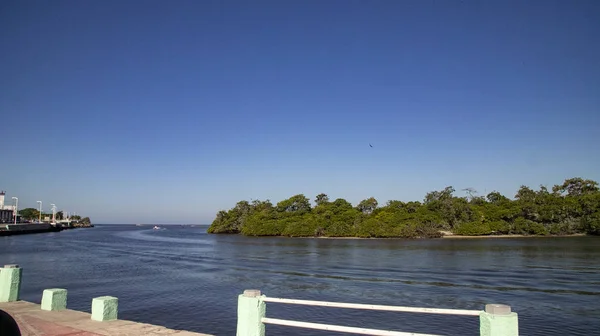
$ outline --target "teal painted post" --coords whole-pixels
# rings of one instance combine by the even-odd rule
[[[118,315],[118,298],[110,296],[95,297],[92,302],[92,314],[91,319],[97,321],[105,321],[116,320]]]
[[[20,290],[21,286],[22,270],[18,265],[5,265],[0,272],[0,302],[13,302],[19,300]]]
[[[480,336],[518,336],[518,315],[511,311],[511,307],[506,305],[496,304],[487,304],[485,307],[485,311],[480,314]]]
[[[245,290],[244,293],[238,296],[238,303],[237,336],[265,336],[265,326],[261,319],[264,318],[266,313],[266,303],[261,300],[262,296],[260,290]]]
[[[41,303],[41,309],[48,311],[57,311],[66,309],[67,303],[67,289],[52,288],[54,289],[46,289],[43,291],[43,295]]]

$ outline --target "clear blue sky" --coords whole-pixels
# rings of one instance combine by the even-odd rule
[[[0,189],[20,198],[20,207],[54,203],[61,209],[91,216],[94,223],[210,223],[218,210],[231,208],[240,199],[270,199],[275,202],[301,192],[311,198],[323,191],[333,198],[342,197],[354,203],[373,195],[382,203],[390,199],[422,200],[426,192],[452,185],[458,190],[468,187],[489,192],[495,189],[511,197],[520,185],[553,185],[575,175],[600,181],[600,1],[325,1],[5,1],[0,2]]]

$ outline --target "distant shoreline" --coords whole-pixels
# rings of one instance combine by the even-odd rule
[[[559,235],[525,235],[517,234],[495,235],[487,235],[475,236],[453,235],[445,235],[440,238],[447,239],[480,239],[485,238],[489,239],[496,238],[541,238],[564,237],[574,237],[589,236],[584,233],[575,233],[577,234]]]
[[[486,235],[474,236],[456,235],[452,234],[448,235],[444,235],[438,238],[414,238],[392,237],[346,237],[324,236],[317,237],[313,236],[296,236],[298,237],[290,236],[252,236],[255,237],[268,237],[291,238],[314,239],[328,239],[351,240],[416,240],[453,239],[483,239],[506,238],[541,238],[572,237],[590,236],[584,233],[576,233],[578,234],[558,235],[523,235],[517,234],[495,235]]]

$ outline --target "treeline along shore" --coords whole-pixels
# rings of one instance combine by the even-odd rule
[[[316,196],[314,208],[308,198],[302,194],[293,196],[274,205],[268,200],[240,201],[229,211],[219,211],[208,230],[209,233],[241,234],[251,236],[326,237],[399,238],[437,238],[449,233],[467,236],[502,235],[541,235],[600,234],[600,193],[597,182],[577,177],[565,180],[561,185],[555,185],[550,191],[545,185],[536,190],[521,185],[513,200],[495,191],[481,197],[472,188],[464,189],[466,196],[460,197],[454,195],[455,189],[450,186],[442,190],[427,193],[423,201],[404,202],[395,200],[389,201],[382,207],[374,197],[363,200],[356,206],[341,198],[331,201],[325,193]]]

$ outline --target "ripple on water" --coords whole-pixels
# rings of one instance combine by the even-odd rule
[[[207,235],[197,228],[168,228],[162,231],[133,227],[107,227],[98,229],[74,230],[53,235],[0,237],[0,256],[2,263],[20,263],[24,268],[23,299],[39,302],[41,290],[50,287],[69,288],[69,307],[88,311],[91,296],[114,295],[120,298],[120,313],[123,318],[218,335],[235,334],[237,297],[244,289],[259,288],[268,296],[348,302],[465,309],[482,309],[486,303],[508,303],[519,313],[521,333],[529,335],[594,335],[600,310],[600,240],[584,238],[552,240],[538,239],[512,239],[456,241],[446,240],[413,241],[401,240],[346,240],[259,238]],[[329,323],[396,330],[452,335],[477,334],[478,319],[414,315],[278,305],[269,303],[267,316]],[[327,335],[331,333],[267,326],[269,334],[306,335]]]

